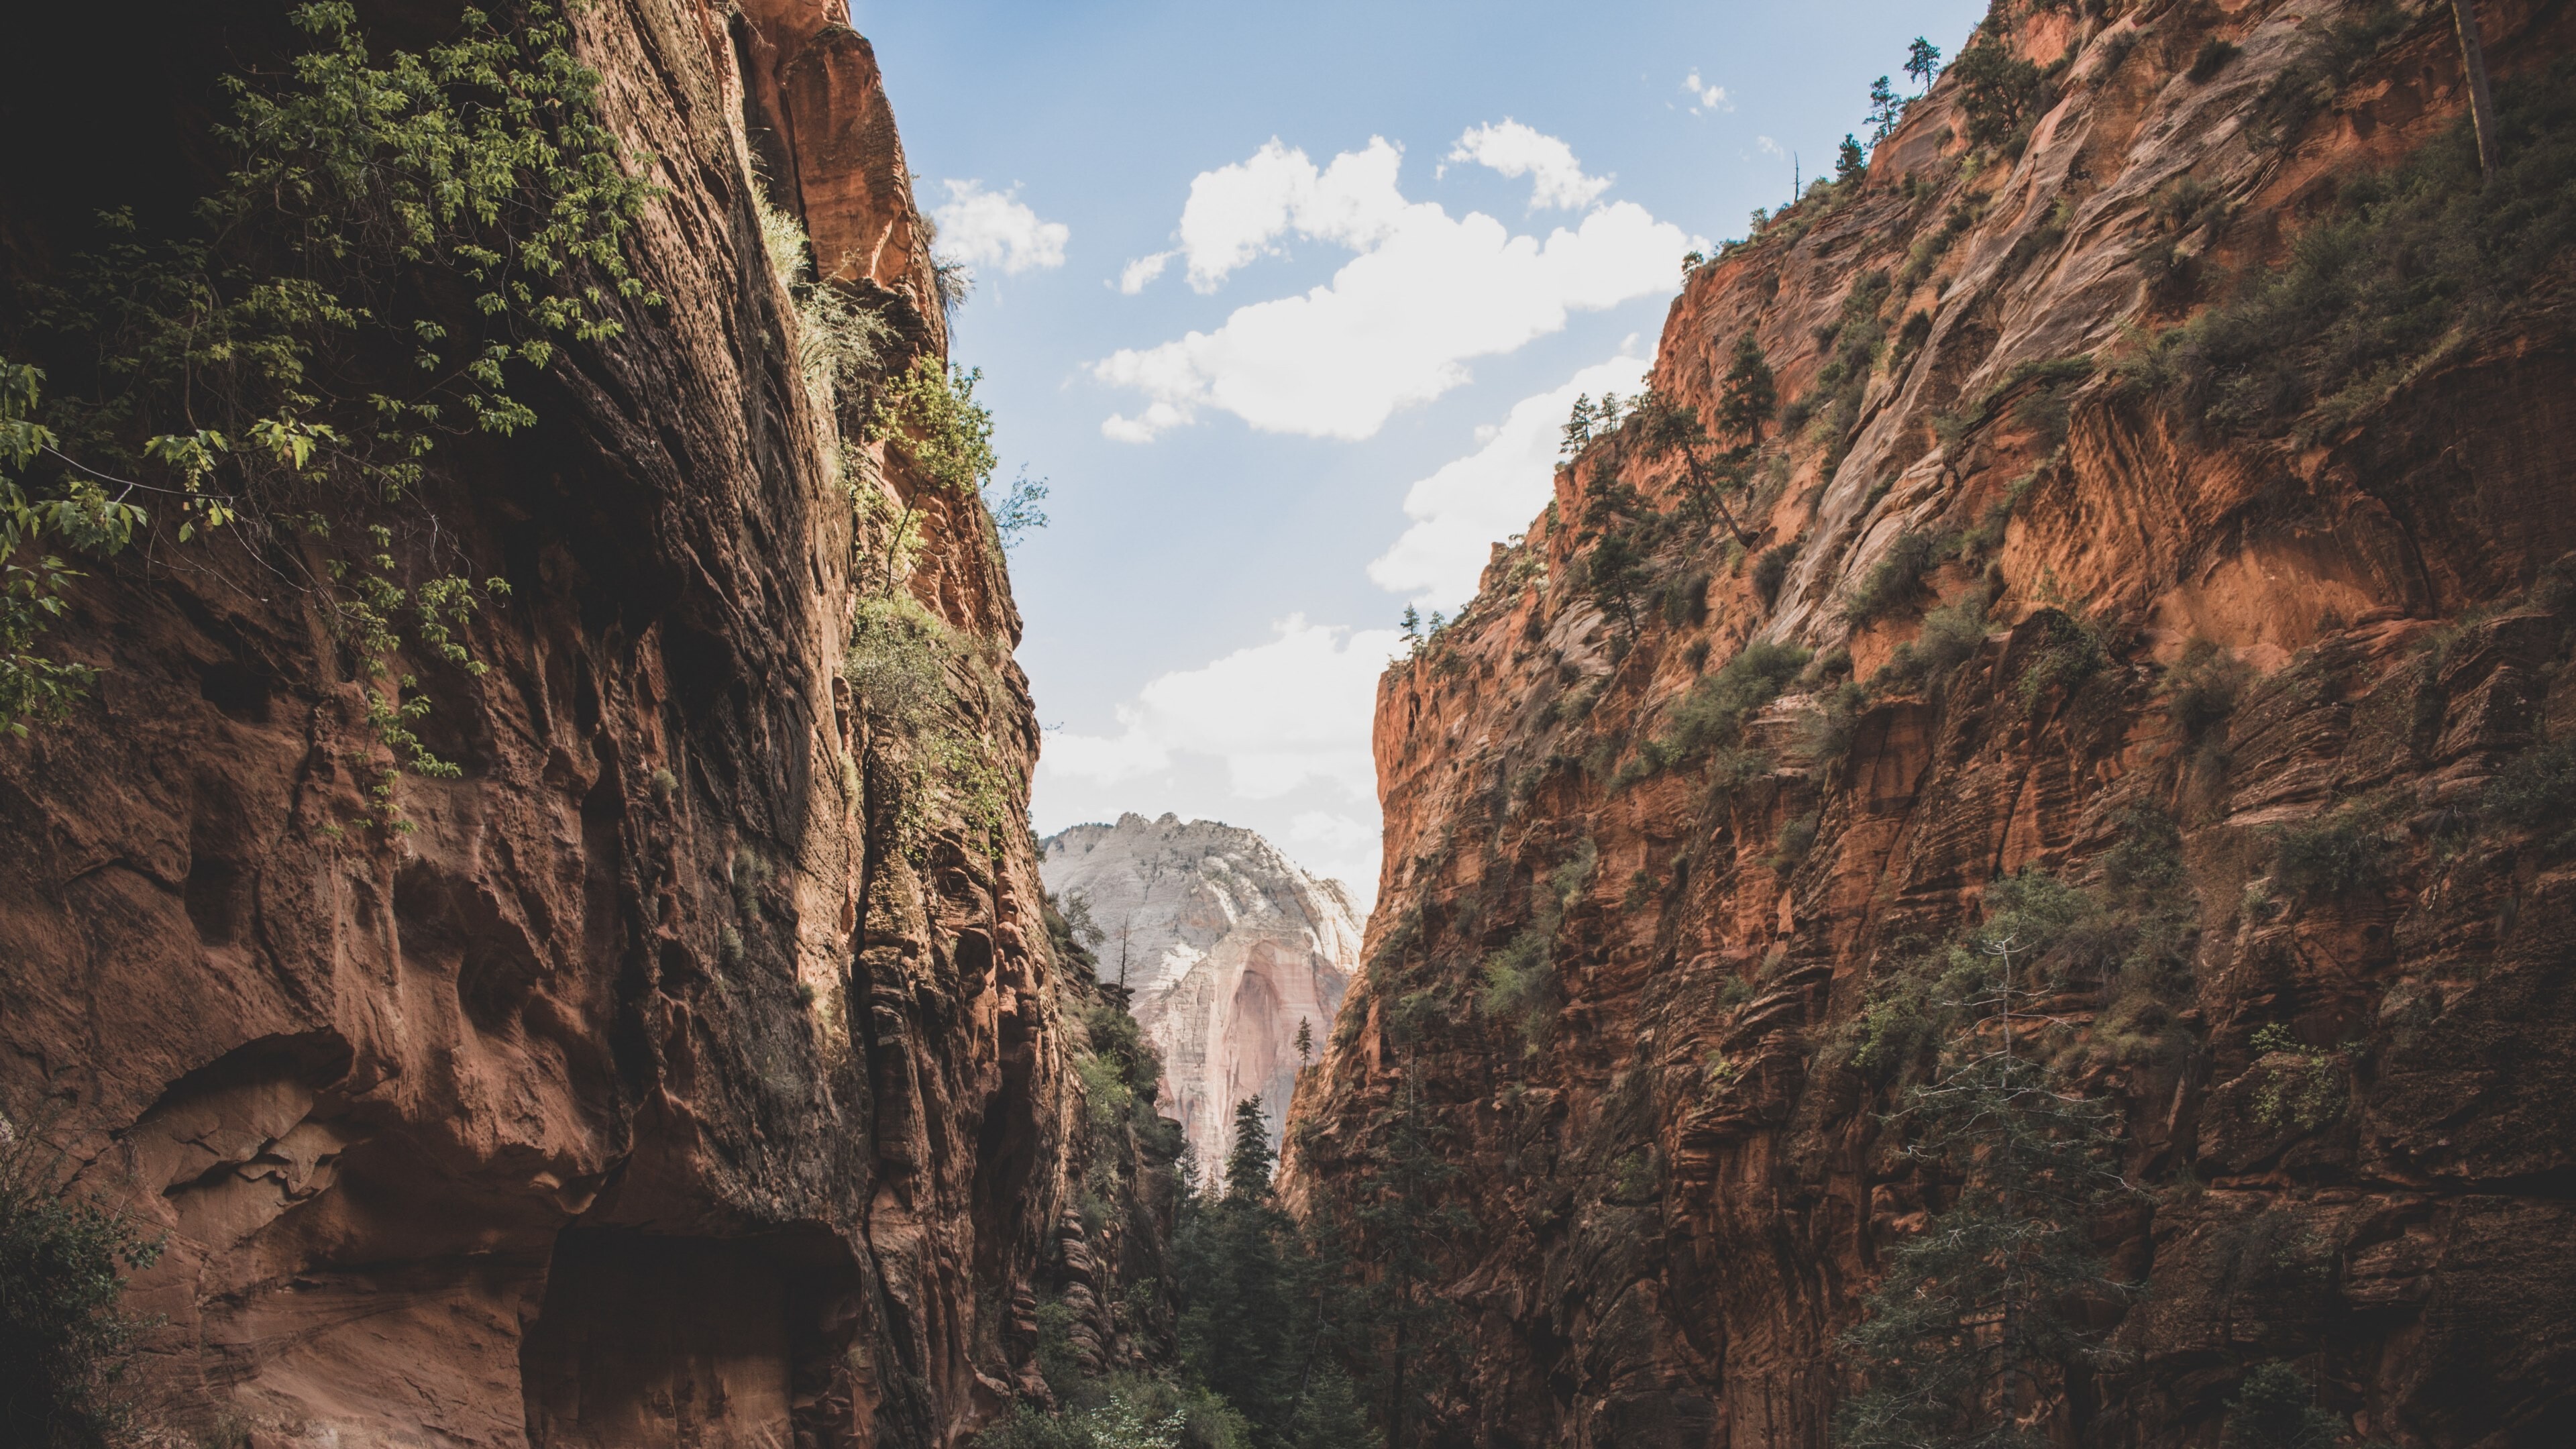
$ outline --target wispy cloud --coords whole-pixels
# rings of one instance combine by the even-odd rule
[[[1135,296],[1162,275],[1177,252],[1165,250],[1130,261],[1121,272],[1117,285],[1123,295]]]
[[[1724,87],[1704,82],[1700,73],[1694,69],[1689,73],[1682,86],[1683,90],[1691,95],[1692,102],[1689,108],[1694,115],[1712,112],[1732,112],[1735,108]]]

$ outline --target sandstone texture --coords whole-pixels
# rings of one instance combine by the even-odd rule
[[[762,246],[752,176],[807,226],[825,270],[894,323],[904,352],[945,351],[924,229],[871,51],[834,3],[603,0],[569,9],[607,121],[662,188],[627,249],[662,305],[616,301],[624,336],[570,348],[529,391],[535,429],[444,449],[390,548],[407,573],[452,563],[512,587],[467,627],[487,675],[405,657],[436,705],[419,729],[462,775],[399,780],[406,835],[351,825],[386,758],[364,721],[364,684],[322,606],[234,533],[94,567],[46,647],[104,671],[74,715],[0,748],[0,1103],[71,1147],[84,1189],[120,1202],[168,1247],[128,1294],[154,1327],[143,1377],[151,1420],[214,1442],[283,1446],[953,1445],[1030,1383],[1037,1295],[1108,1284],[1127,1222],[1084,1227],[1068,1185],[1096,1151],[1071,1071],[1090,980],[1051,944],[1024,808],[1039,737],[1012,650],[1019,621],[979,502],[929,490],[881,447],[836,457],[836,427],[798,371],[795,311]],[[23,138],[0,169],[6,285],[45,280],[100,207],[180,214],[223,158],[205,138],[225,68],[269,64],[291,37],[237,8],[155,4],[22,15],[12,49],[36,65],[0,107]],[[866,490],[919,507],[924,549],[908,587],[983,660],[980,686],[952,666],[938,707],[1000,779],[1001,828],[972,827],[949,810],[901,821],[902,757],[842,677]],[[441,39],[420,8],[360,4],[384,45]],[[54,362],[12,316],[11,355]]]
[[[1164,1061],[1163,1111],[1178,1119],[1203,1171],[1221,1165],[1231,1140],[1234,1108],[1258,1095],[1275,1137],[1303,1065],[1296,1042],[1303,1025],[1319,1053],[1359,960],[1361,927],[1341,882],[1309,876],[1256,832],[1216,823],[1127,813],[1114,825],[1077,825],[1041,841],[1039,866],[1045,885],[1060,901],[1081,900],[1098,930],[1099,976],[1133,993],[1133,1010]]]
[[[2284,257],[2345,180],[2453,125],[2466,103],[2450,6],[2413,9],[2280,141],[2260,136],[2275,81],[2368,6],[2239,1],[1996,8],[2015,54],[2061,70],[2023,149],[1967,168],[1958,77],[1945,77],[1880,148],[1865,183],[1806,205],[1692,273],[1665,326],[1653,386],[1713,414],[1738,337],[1755,333],[1787,399],[1823,398],[1847,300],[1879,277],[1887,339],[1847,401],[1776,437],[1741,552],[1719,525],[1664,536],[1632,619],[1584,587],[1586,518],[1615,481],[1674,511],[1682,468],[1594,447],[1558,473],[1556,504],[1490,568],[1473,607],[1383,678],[1374,735],[1387,832],[1382,893],[1330,1054],[1301,1084],[1288,1132],[1291,1199],[1309,1206],[1366,1180],[1415,1102],[1453,1175],[1438,1196],[1473,1226],[1444,1236],[1434,1288],[1456,1327],[1412,1440],[1445,1445],[1821,1449],[1848,1379],[1833,1347],[1898,1244],[1940,1203],[1888,1120],[1896,1088],[1850,1060],[1873,991],[1976,912],[1989,881],[2029,866],[2087,883],[2149,817],[2178,827],[2188,976],[2149,1028],[2107,983],[2075,982],[2049,1004],[2073,1079],[2122,1114],[2126,1171],[2148,1191],[2097,1230],[2122,1274],[2143,1286],[2097,1367],[2047,1405],[2037,1427],[2060,1445],[2211,1445],[2250,1365],[2292,1361],[2356,1442],[2490,1449],[2576,1440],[2576,884],[2553,832],[2493,823],[2490,782],[2576,726],[2567,598],[2548,570],[2576,546],[2576,372],[2563,274],[2342,416],[2269,438],[2202,427],[2100,367],[2052,375],[2034,365],[2122,350],[2226,296],[2225,277]],[[1976,595],[1987,608],[1947,673],[1876,689],[1834,728],[1832,674],[1808,672],[1750,718],[1722,769],[1645,757],[1694,683],[1758,640],[1849,652],[1856,681],[1916,643],[1926,610]],[[1529,1034],[1488,1007],[1484,971],[1565,892],[1544,1030]],[[2499,78],[2539,73],[2568,53],[2576,28],[2564,4],[2478,4]],[[1854,624],[1847,604],[1906,535],[1985,524],[1983,549],[1936,560],[1901,606]],[[2177,686],[2196,641],[2247,671],[2232,712],[2190,713]],[[2289,842],[2358,841],[2362,867],[2298,891]],[[2148,269],[2182,194],[2219,206],[2181,245],[2197,268]],[[2046,667],[2080,618],[2101,653],[2069,686]],[[1792,540],[1799,551],[1767,597],[1752,562]],[[2057,387],[2063,447],[2025,397]]]

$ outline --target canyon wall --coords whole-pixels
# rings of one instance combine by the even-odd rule
[[[1234,1108],[1245,1099],[1260,1096],[1275,1140],[1306,1056],[1298,1048],[1301,1028],[1320,1051],[1358,961],[1361,929],[1341,882],[1309,876],[1255,832],[1217,823],[1127,814],[1114,825],[1077,825],[1041,841],[1039,866],[1046,885],[1061,901],[1081,901],[1096,931],[1099,976],[1132,992],[1134,1012],[1164,1061],[1163,1111],[1179,1120],[1203,1172],[1220,1169],[1231,1141]]]
[[[1070,1066],[1092,985],[1049,933],[1024,805],[1037,744],[1004,562],[972,491],[943,492],[814,387],[797,310],[764,242],[755,172],[846,298],[888,323],[889,366],[945,354],[946,326],[909,175],[869,45],[821,0],[611,0],[569,8],[576,53],[600,74],[599,113],[658,189],[623,249],[653,297],[606,299],[623,335],[571,341],[524,387],[534,426],[442,443],[408,513],[384,512],[386,568],[409,580],[455,569],[509,586],[458,629],[482,673],[415,646],[393,665],[433,701],[414,727],[456,776],[405,773],[371,796],[391,758],[370,713],[387,682],[360,669],[315,541],[243,524],[188,544],[170,534],[87,569],[41,646],[102,672],[68,716],[0,741],[0,1107],[68,1147],[77,1191],[118,1204],[167,1248],[127,1295],[145,1316],[144,1421],[206,1442],[342,1446],[946,1445],[1032,1387],[1038,1294],[1098,1305],[1132,1250],[1124,1216],[1085,1228],[1068,1183],[1132,1143],[1095,1140]],[[61,278],[98,210],[132,206],[146,227],[181,216],[230,162],[211,136],[228,70],[273,79],[297,38],[267,13],[157,3],[110,12],[56,5],[11,22],[28,74],[1,106],[18,141],[0,163],[0,254],[10,292]],[[974,813],[940,788],[842,667],[878,514],[911,509],[921,551],[900,583],[956,643],[924,705],[992,776]],[[1,342],[69,389],[84,366],[13,302]],[[361,4],[378,50],[443,41],[455,15]]]
[[[2576,725],[2565,558],[2576,545],[2576,374],[2561,248],[2516,297],[2443,316],[2448,332],[2275,425],[2256,396],[2178,391],[2155,370],[2221,354],[2216,330],[2153,346],[2340,217],[2339,188],[2435,143],[2459,147],[2466,94],[2451,9],[2263,0],[2022,6],[2000,0],[1990,41],[2046,79],[2016,136],[1976,149],[1956,69],[1909,109],[1857,181],[1828,182],[1689,275],[1664,329],[1652,384],[1717,427],[1740,337],[1753,335],[1789,406],[1752,461],[1744,540],[1691,512],[1691,463],[1611,427],[1558,471],[1554,505],[1489,568],[1474,604],[1382,680],[1374,735],[1387,832],[1382,892],[1331,1051],[1295,1100],[1285,1183],[1310,1216],[1378,1190],[1414,1141],[1439,1160],[1409,1179],[1444,1223],[1422,1269],[1445,1338],[1414,1365],[1406,1444],[1822,1447],[1855,1371],[1836,1345],[1898,1248],[1937,1220],[1957,1182],[1905,1151],[1902,1084],[1865,1053],[1912,968],[1973,922],[1996,880],[2032,870],[2109,901],[2141,858],[2168,851],[2178,871],[2141,910],[2171,912],[2166,975],[2051,977],[2035,1037],[2075,1090],[2117,1110],[2128,1196],[2093,1229],[2116,1275],[2140,1287],[2094,1356],[2021,1409],[2054,1444],[2212,1445],[2249,1370],[2288,1362],[2351,1441],[2487,1449],[2576,1439],[2575,899],[2550,748]],[[2476,5],[2503,94],[2562,89],[2576,24],[2563,3]],[[2340,311],[2272,342],[2283,355],[2345,344]],[[1381,1229],[1344,1228],[1359,1261],[1395,1262]],[[2461,291],[2425,250],[2395,275]],[[2379,264],[2352,241],[2309,276]]]

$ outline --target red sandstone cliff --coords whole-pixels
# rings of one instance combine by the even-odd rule
[[[627,251],[662,306],[623,305],[624,337],[570,349],[532,393],[536,429],[439,453],[425,486],[439,529],[406,528],[393,546],[406,570],[456,559],[512,588],[469,626],[482,677],[412,659],[438,705],[420,728],[462,776],[399,781],[407,837],[348,828],[380,763],[348,657],[312,594],[273,586],[255,552],[222,536],[193,553],[154,548],[92,570],[46,647],[105,672],[74,714],[0,750],[0,1090],[73,1147],[85,1190],[114,1196],[169,1247],[128,1296],[158,1321],[142,1380],[154,1421],[261,1445],[949,1445],[1028,1382],[1036,1289],[1107,1282],[1115,1261],[1068,1211],[1087,1133],[1067,1062],[1089,985],[1050,945],[1024,811],[1038,737],[1012,649],[1019,625],[980,504],[934,493],[878,446],[853,481],[923,508],[924,552],[909,586],[991,671],[985,688],[952,669],[942,705],[1003,782],[998,830],[935,812],[905,839],[900,768],[840,669],[863,561],[828,419],[798,375],[795,315],[763,249],[752,174],[808,229],[825,272],[894,321],[906,350],[946,348],[924,231],[872,53],[831,4],[616,0],[570,10],[607,121],[661,186]],[[93,209],[178,212],[223,162],[204,139],[221,70],[260,64],[284,38],[231,8],[158,4],[16,16],[0,249],[12,285],[48,277]],[[370,3],[359,16],[388,43],[427,44],[452,17]]]
[[[2014,53],[2053,70],[2053,94],[2018,150],[1968,167],[1957,77],[1912,109],[1856,188],[1829,188],[1691,276],[1665,327],[1653,385],[1713,416],[1736,338],[1751,329],[1805,421],[1767,450],[1746,552],[1718,526],[1656,525],[1631,625],[1584,583],[1613,480],[1675,518],[1682,477],[1612,437],[1559,473],[1555,506],[1493,566],[1473,607],[1381,683],[1375,738],[1387,834],[1381,902],[1330,1055],[1297,1095],[1288,1177],[1301,1202],[1366,1181],[1416,1091],[1449,1178],[1436,1195],[1475,1224],[1436,1250],[1455,1357],[1430,1356],[1419,1443],[1819,1447],[1847,1381],[1833,1348],[1886,1259],[1939,1202],[1885,1118],[1894,1088],[1852,1062],[1850,1044],[1871,994],[1975,911],[1988,881],[2030,866],[2086,883],[2143,818],[2179,826],[2183,974],[2159,996],[2073,981],[2050,1004],[2067,1070],[2122,1115],[2126,1170],[2153,1191],[2101,1230],[2118,1271],[2144,1285],[2098,1375],[2072,1385],[2040,1423],[2061,1444],[2209,1444],[2248,1364],[2291,1360],[2352,1432],[2410,1446],[2541,1445],[2576,1436],[2575,1057],[2576,882],[2546,836],[2480,815],[2491,781],[2576,725],[2566,592],[2545,571],[2576,546],[2576,377],[2560,255],[2532,292],[2339,416],[2235,435],[2112,374],[2150,335],[2227,297],[2226,278],[2283,260],[2349,179],[2437,136],[2465,106],[2449,6],[2403,12],[2328,65],[2321,40],[2368,30],[2362,5],[2115,3],[1997,9]],[[1749,719],[1721,771],[1649,755],[1693,685],[1757,640],[1847,651],[1861,682],[1919,635],[1943,604],[1955,659],[1852,698],[1819,666]],[[2542,74],[2576,39],[2564,4],[2484,3],[2486,51],[2503,76]],[[1496,1017],[1483,973],[1533,923],[1553,930],[1552,997],[1537,1033]],[[1909,535],[1952,543],[1865,624],[1849,605]],[[2351,838],[2369,860],[2335,888],[2295,891],[2285,843]],[[2232,714],[2178,702],[2210,645],[2251,673]],[[1754,562],[1793,540],[1799,551],[1766,600]],[[2284,1110],[2280,1083],[2315,1080],[2315,1102]],[[1837,343],[1876,330],[1833,378]]]

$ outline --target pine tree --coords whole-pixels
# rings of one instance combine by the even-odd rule
[[[1684,462],[1689,510],[1705,522],[1712,516],[1723,522],[1739,543],[1749,547],[1753,540],[1726,505],[1723,494],[1742,482],[1738,472],[1703,457],[1703,450],[1714,446],[1700,422],[1696,409],[1651,389],[1638,398],[1630,418],[1635,428],[1635,445],[1644,456],[1655,457],[1678,453]]]
[[[1179,1338],[1184,1364],[1255,1426],[1260,1442],[1271,1445],[1293,1409],[1300,1362],[1292,1332],[1297,1323],[1290,1260],[1293,1226],[1272,1197],[1271,1178],[1274,1161],[1259,1097],[1237,1104],[1234,1139],[1226,1161],[1222,1194],[1185,1199],[1174,1246],[1177,1285],[1183,1297]]]
[[[2108,1164],[2115,1138],[2112,1109],[2069,1091],[2026,1038],[2043,1027],[2018,976],[2040,945],[1993,921],[1949,954],[1946,971],[1926,996],[1952,1031],[1930,1080],[1912,1089],[1898,1119],[1915,1134],[1906,1150],[1933,1180],[1956,1180],[1955,1196],[1926,1229],[1895,1248],[1885,1276],[1841,1345],[1868,1379],[1839,1415],[1838,1442],[1846,1449],[2002,1449],[2048,1443],[2046,1416],[2069,1371],[2083,1363],[2097,1339],[2081,1316],[2086,1305],[2119,1296],[2091,1236],[2093,1220],[2123,1186]]]
[[[1563,425],[1560,455],[1568,457],[1579,455],[1590,442],[1596,418],[1595,408],[1590,396],[1579,395],[1572,407],[1568,421]]]
[[[1923,37],[1918,36],[1911,42],[1908,59],[1904,68],[1909,77],[1918,82],[1919,92],[1928,92],[1929,85],[1940,70],[1941,50]]]
[[[1376,1152],[1360,1173],[1361,1200],[1352,1214],[1372,1273],[1360,1303],[1376,1379],[1373,1395],[1389,1446],[1409,1445],[1429,1403],[1425,1386],[1441,1381],[1441,1375],[1422,1372],[1423,1360],[1450,1351],[1449,1305],[1432,1292],[1442,1238],[1471,1225],[1464,1214],[1439,1202],[1440,1187],[1458,1171],[1440,1151],[1423,1105],[1418,1070],[1408,1061],[1396,1111]]]
[[[1748,330],[1737,340],[1721,390],[1717,413],[1719,434],[1739,439],[1746,446],[1758,445],[1779,404],[1775,379],[1756,335]]]
[[[1870,93],[1869,121],[1873,132],[1872,145],[1884,140],[1892,133],[1902,116],[1906,103],[1895,93],[1889,77],[1882,75],[1873,83]]]
[[[1868,167],[1866,152],[1853,135],[1847,133],[1838,147],[1835,180],[1838,185],[1848,185],[1865,179]]]
[[[1310,1020],[1301,1016],[1295,1041],[1295,1046],[1300,1058],[1301,1070],[1310,1062],[1313,1055],[1313,1040]]]

